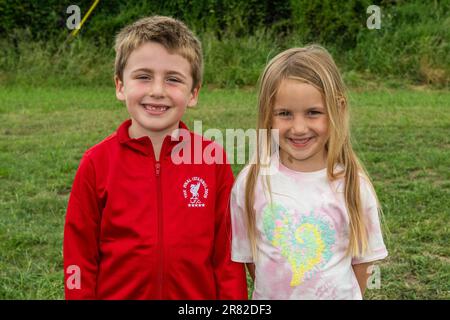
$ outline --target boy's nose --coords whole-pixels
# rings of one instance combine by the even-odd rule
[[[149,94],[151,97],[158,98],[164,97],[165,92],[164,91],[164,86],[162,82],[160,81],[154,81],[152,85],[150,86],[149,90]]]

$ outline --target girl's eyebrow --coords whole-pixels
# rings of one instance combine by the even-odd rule
[[[315,110],[319,110],[324,111],[325,109],[325,107],[321,106],[310,106],[312,107],[308,107],[304,110],[308,111]],[[273,110],[276,111],[290,111],[291,109],[292,108],[284,107],[274,107]]]
[[[307,110],[325,110],[325,107],[323,106],[310,106],[312,107],[308,107]]]
[[[292,112],[288,109],[284,108],[274,108],[272,112],[274,113],[285,112]]]

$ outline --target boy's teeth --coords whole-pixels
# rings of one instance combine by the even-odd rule
[[[146,109],[154,111],[164,111],[169,107],[165,106],[156,106],[148,105],[144,105]]]

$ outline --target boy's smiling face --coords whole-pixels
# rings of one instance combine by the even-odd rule
[[[155,42],[147,42],[133,51],[129,57],[123,72],[123,82],[116,77],[116,95],[119,100],[125,101],[128,112],[132,120],[132,124],[129,129],[130,138],[138,138],[143,136],[170,135],[172,131],[178,128],[180,120],[184,114],[187,107],[192,107],[196,105],[198,97],[199,87],[192,88],[193,82],[190,62],[178,54],[169,52],[164,46]]]

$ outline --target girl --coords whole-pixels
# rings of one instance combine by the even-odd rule
[[[373,261],[385,258],[387,253],[382,236],[378,214],[379,206],[372,184],[354,152],[350,141],[348,104],[342,79],[330,54],[322,47],[314,45],[303,48],[295,48],[284,51],[270,61],[260,78],[258,132],[265,132],[256,149],[256,158],[253,163],[245,167],[237,179],[231,195],[231,207],[233,234],[232,241],[232,260],[246,264],[254,283],[253,299],[362,299]],[[274,129],[278,130],[276,147],[271,139]]]

